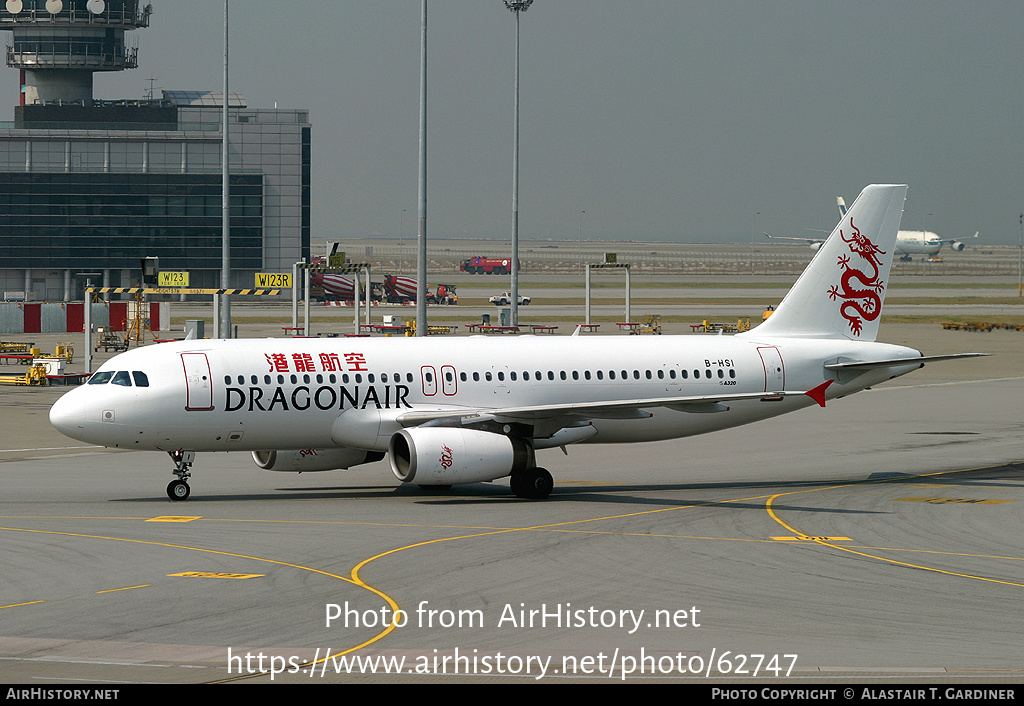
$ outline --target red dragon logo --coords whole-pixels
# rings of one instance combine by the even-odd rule
[[[445,445],[441,445],[442,453],[439,461],[444,469],[449,469],[453,464],[453,453],[451,449]]]
[[[838,259],[838,264],[843,270],[839,287],[833,284],[828,293],[834,302],[840,298],[845,300],[840,308],[841,315],[848,320],[850,328],[854,335],[860,336],[864,321],[875,321],[880,314],[882,305],[881,294],[885,288],[884,282],[879,279],[881,264],[877,256],[887,254],[874,245],[869,238],[863,236],[853,223],[852,217],[850,223],[853,234],[849,240],[840,230],[840,236],[844,242],[848,243],[850,251],[866,260],[872,271],[869,275],[866,271],[853,268],[850,264],[850,256],[843,254]],[[864,288],[858,289],[854,279]]]

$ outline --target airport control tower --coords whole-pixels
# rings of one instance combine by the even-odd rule
[[[21,291],[37,301],[69,301],[83,297],[81,272],[102,272],[103,286],[130,286],[137,281],[141,257],[158,257],[164,269],[189,272],[192,287],[219,287],[222,275],[222,174],[224,98],[221,92],[205,90],[163,90],[162,94],[112,99],[94,94],[93,75],[138,67],[137,29],[149,27],[153,8],[144,0],[0,0],[0,30],[14,36],[7,44],[7,65],[21,71],[22,99],[13,106],[14,119],[0,118],[0,293]],[[308,110],[249,107],[240,94],[229,95],[230,233],[233,287],[251,287],[255,272],[290,272],[294,262],[309,257],[311,232],[311,128]],[[197,48],[197,62],[210,50],[219,54],[219,47]],[[7,322],[0,314],[0,332]],[[219,3],[210,2],[211,16]]]
[[[125,46],[126,31],[147,27],[153,7],[148,4],[141,8],[138,0],[6,0],[5,8],[0,9],[0,28],[13,32],[13,43],[7,46],[7,65],[21,71],[21,105],[78,105],[91,107],[93,98],[93,73],[101,71],[118,71],[137,67],[137,47]]]

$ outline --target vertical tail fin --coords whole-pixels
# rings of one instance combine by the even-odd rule
[[[868,341],[875,341],[907,189],[907,185],[870,185],[863,190],[770,318],[747,335],[752,336],[841,338]]]

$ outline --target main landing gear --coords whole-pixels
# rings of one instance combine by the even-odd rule
[[[512,491],[517,497],[525,499],[544,499],[549,496],[553,488],[553,479],[551,475],[545,468],[533,467],[512,473],[510,477],[510,486]]]
[[[186,500],[190,494],[190,487],[187,481],[191,476],[190,470],[195,458],[195,451],[190,451],[179,450],[172,452],[168,452],[176,467],[173,473],[177,476],[177,480],[171,481],[167,487],[167,494],[171,500],[180,501]]]

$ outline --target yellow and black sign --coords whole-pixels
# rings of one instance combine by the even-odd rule
[[[85,291],[92,293],[139,294],[183,294],[216,295],[277,296],[281,294],[281,289],[215,289],[193,288],[121,288],[103,287],[101,288],[90,288]]]
[[[824,542],[847,541],[853,541],[848,537],[812,536],[801,536],[773,536],[772,539],[776,541],[819,541]]]
[[[178,272],[162,271],[158,273],[158,287],[189,287],[189,272]]]
[[[327,257],[328,267],[343,267],[346,263],[346,253],[342,251],[330,255]]]
[[[257,288],[292,288],[292,273],[256,273],[254,286]]]

